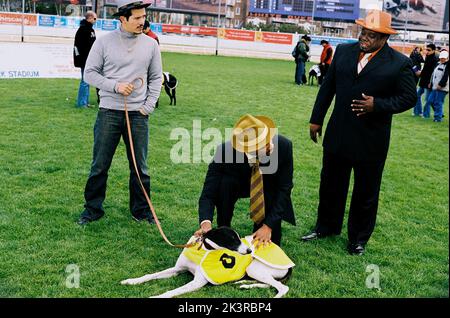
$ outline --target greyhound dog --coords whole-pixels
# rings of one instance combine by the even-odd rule
[[[209,283],[216,285],[234,281],[240,283],[245,281],[240,281],[246,274],[260,283],[248,284],[243,284],[239,287],[248,289],[256,287],[265,288],[272,286],[277,289],[276,299],[284,296],[290,288],[282,283],[288,279],[295,265],[279,247],[274,243],[256,248],[252,241],[252,236],[248,236],[243,239],[240,238],[237,232],[228,227],[219,227],[209,231],[200,238],[192,237],[188,243],[196,242],[191,248],[184,248],[174,267],[138,278],[122,280],[121,285],[137,285],[152,280],[172,277],[184,272],[191,272],[194,276],[193,280],[183,286],[154,297],[159,298],[169,298],[198,290]]]

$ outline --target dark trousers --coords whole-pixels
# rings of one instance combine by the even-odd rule
[[[330,65],[328,64],[323,64],[325,65],[320,64],[319,69],[320,67],[321,75],[320,77],[319,75],[318,82],[320,86],[322,84]]]
[[[95,220],[103,216],[104,212],[103,205],[106,195],[106,190],[108,173],[115,151],[122,136],[126,147],[130,171],[129,185],[130,193],[130,209],[133,216],[140,218],[150,212],[149,208],[144,195],[141,189],[132,161],[124,111],[115,110],[111,110],[100,108],[97,117],[94,129],[93,159],[90,172],[85,189],[85,209],[82,214],[82,216]],[[138,170],[145,189],[148,194],[150,193],[150,177],[147,170],[148,132],[148,117],[135,111],[129,113],[134,148]]]
[[[239,198],[249,198],[250,180],[241,180],[240,178],[231,176],[224,176],[221,181],[219,192],[214,202],[217,210],[217,226],[226,226],[231,227],[231,223],[234,211],[235,204]],[[281,233],[281,219],[272,229],[271,241],[280,246],[282,234]],[[260,228],[264,223],[264,221],[259,224],[260,225],[254,223],[253,232]],[[270,213],[270,208],[266,203],[265,209],[265,213]]]
[[[385,161],[375,162],[356,162],[324,151],[319,196],[318,218],[316,225],[316,231],[322,234],[339,235],[341,231],[345,210],[351,173],[352,169],[354,173],[354,183],[348,221],[348,238],[350,243],[358,243],[365,244],[369,239],[375,227],[380,188]]]
[[[295,79],[295,83],[298,85],[301,85],[305,83],[307,81],[302,79],[305,77],[305,62],[299,59],[297,60],[296,61]]]

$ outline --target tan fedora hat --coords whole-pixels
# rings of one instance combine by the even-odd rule
[[[359,19],[355,20],[355,23],[365,28],[378,33],[387,34],[397,34],[398,32],[391,28],[391,21],[392,19],[390,14],[379,10],[370,10],[367,15],[365,19]]]
[[[241,117],[234,126],[232,132],[232,138],[231,142],[233,147],[239,152],[250,153],[255,152],[263,148],[270,143],[276,131],[274,122],[269,117],[263,116],[253,116],[248,114]]]

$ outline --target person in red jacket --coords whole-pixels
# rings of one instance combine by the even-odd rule
[[[332,47],[327,40],[323,40],[319,43],[323,46],[323,48],[320,59],[320,68],[321,74],[319,77],[318,81],[319,85],[321,85],[326,74],[330,66],[332,60],[333,54],[333,49]]]
[[[157,35],[150,29],[150,24],[148,20],[147,19],[144,23],[143,29],[143,33],[156,40],[159,46],[159,39]]]

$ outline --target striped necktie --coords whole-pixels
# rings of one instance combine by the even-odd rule
[[[369,61],[369,59],[371,55],[371,53],[366,53],[359,62],[358,65],[358,75],[362,70],[365,66],[366,66]]]
[[[250,216],[253,221],[257,224],[261,223],[265,216],[264,194],[263,191],[263,179],[259,165],[259,161],[257,159],[256,162],[253,166],[252,169],[250,188]]]

